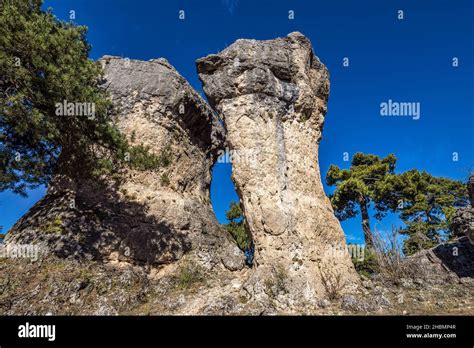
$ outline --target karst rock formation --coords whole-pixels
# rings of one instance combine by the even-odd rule
[[[166,163],[157,170],[126,170],[120,174],[120,183],[100,188],[88,182],[75,182],[72,178],[56,177],[50,186],[47,195],[13,226],[6,238],[6,243],[22,243],[33,242],[58,255],[118,260],[157,265],[169,264],[180,259],[190,252],[206,269],[222,263],[230,269],[241,269],[244,265],[244,257],[232,239],[217,222],[211,207],[209,192],[211,178],[210,171],[223,140],[222,128],[213,115],[211,109],[178,72],[163,58],[145,62],[109,56],[105,56],[100,61],[104,71],[104,87],[110,92],[114,107],[114,115],[118,128],[134,143],[149,146],[151,152],[166,158]]]
[[[120,131],[134,144],[142,144],[167,161],[157,169],[141,171],[124,169],[101,184],[58,175],[52,181],[45,197],[33,206],[12,228],[5,239],[5,243],[33,243],[59,257],[119,262],[157,267],[159,278],[173,271],[173,265],[189,259],[204,269],[212,280],[202,290],[175,308],[173,313],[267,313],[270,307],[276,312],[298,313],[312,310],[319,300],[332,291],[342,292],[356,286],[359,280],[347,251],[344,234],[322,186],[318,156],[318,145],[321,138],[329,92],[328,70],[313,53],[310,41],[300,33],[291,33],[287,37],[264,41],[239,40],[221,52],[198,60],[197,67],[209,105],[164,58],[144,61],[108,56],[99,59],[104,71],[103,85],[110,93],[114,106],[113,117]],[[246,227],[252,238],[255,250],[252,268],[246,266],[244,254],[214,216],[209,195],[211,171],[219,152],[227,147],[233,151],[233,177],[244,211]]]
[[[227,132],[226,139],[234,158],[232,175],[243,206],[247,227],[255,243],[255,270],[247,284],[247,290],[259,299],[274,295],[281,302],[282,306],[313,301],[316,295],[323,295],[328,286],[350,286],[357,282],[357,277],[349,256],[345,253],[346,247],[345,237],[322,186],[318,157],[318,144],[321,138],[329,92],[329,77],[327,69],[313,53],[310,40],[296,31],[283,38],[263,41],[251,40],[239,40],[221,52],[197,60],[197,69],[209,102],[221,117]]]
[[[466,207],[458,209],[455,213],[452,220],[452,226],[454,233],[458,236],[467,236],[471,244],[474,245],[474,174],[471,174],[468,181],[467,188],[470,200],[470,205]]]

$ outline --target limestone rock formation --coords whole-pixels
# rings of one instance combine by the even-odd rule
[[[457,209],[452,221],[452,226],[454,231],[457,236],[462,236],[464,235],[468,237],[471,244],[474,245],[474,208],[471,206],[468,207]]]
[[[76,183],[70,178],[56,177],[48,189],[48,194],[17,222],[6,237],[6,243],[20,243],[33,242],[61,256],[75,255],[81,257],[115,259],[158,265],[165,264],[178,260],[186,253],[193,253],[206,268],[211,268],[222,261],[233,269],[241,269],[244,265],[244,257],[233,241],[218,224],[212,210],[209,194],[211,167],[216,159],[216,153],[223,140],[221,126],[215,119],[211,109],[176,70],[164,58],[146,62],[107,56],[100,60],[105,72],[104,86],[110,91],[114,106],[114,116],[119,129],[135,143],[150,146],[150,151],[167,157],[167,164],[156,170],[140,171],[124,169],[118,184],[99,187],[93,183]]]
[[[456,282],[461,278],[474,278],[474,247],[469,241],[467,237],[464,236],[460,238],[440,244],[430,249],[422,250],[406,258],[407,267],[418,277],[429,283],[443,283],[448,284]]]
[[[474,265],[474,246],[464,237],[419,252],[405,259],[393,277],[393,270],[367,278],[360,284],[347,251],[343,231],[322,188],[318,152],[329,93],[329,76],[326,68],[313,53],[309,40],[300,33],[291,33],[287,37],[264,41],[239,40],[222,52],[197,60],[197,68],[210,104],[217,111],[217,115],[164,58],[146,62],[106,56],[99,61],[104,70],[104,87],[110,91],[115,109],[113,115],[119,129],[134,143],[148,145],[151,151],[167,158],[167,164],[155,170],[141,171],[126,169],[100,183],[80,181],[59,175],[54,178],[45,197],[32,207],[10,230],[0,248],[29,243],[36,244],[45,255],[39,262],[12,258],[0,263],[0,314],[13,315],[142,314],[243,315],[281,314],[346,314],[363,313],[420,314],[433,313],[434,305],[443,314],[472,314]],[[210,171],[220,150],[227,146],[232,150],[233,176],[245,214],[246,228],[253,238],[255,250],[253,267],[245,267],[243,254],[229,235],[216,222],[209,199]],[[472,206],[457,211],[454,221],[460,235],[472,235]],[[215,117],[222,117],[225,130]]]
[[[227,133],[227,143],[237,159],[233,164],[233,178],[240,196],[248,228],[255,242],[255,270],[246,287],[247,291],[257,298],[273,297],[282,307],[311,302],[318,296],[323,296],[328,286],[349,286],[357,283],[357,276],[346,250],[345,237],[322,186],[318,158],[318,144],[321,138],[329,91],[329,77],[327,69],[313,53],[310,41],[300,33],[294,32],[283,38],[265,41],[249,40],[239,40],[218,54],[212,54],[197,61],[197,69],[209,102],[223,120]]]
[[[474,245],[474,174],[472,174],[469,179],[468,185],[468,191],[471,205],[464,208],[461,208],[456,211],[454,216],[452,220],[452,228],[456,236],[467,236],[472,245]]]

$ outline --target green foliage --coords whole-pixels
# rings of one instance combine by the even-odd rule
[[[245,229],[243,212],[239,203],[235,202],[231,202],[229,209],[226,213],[226,216],[229,222],[226,226],[227,231],[231,234],[234,239],[241,250],[245,250],[250,246],[251,242],[251,238]]]
[[[359,274],[363,275],[368,278],[369,278],[374,274],[378,272],[378,268],[377,259],[373,251],[370,251],[366,249],[365,252],[364,257],[359,259],[357,258],[352,258],[352,261],[356,270]]]
[[[177,270],[176,280],[178,288],[183,289],[188,289],[196,284],[203,283],[205,280],[204,276],[203,271],[199,266],[189,261],[182,263]]]
[[[240,204],[237,202],[231,202],[229,208],[229,209],[226,213],[226,218],[231,222],[241,222],[243,218],[243,213]]]
[[[159,160],[160,158],[160,165],[164,167],[168,167],[172,162],[172,156],[171,147],[172,146],[168,145],[162,149],[160,153]]]
[[[347,170],[342,170],[331,164],[326,177],[327,185],[336,185],[336,189],[331,199],[337,217],[342,220],[354,217],[360,212],[362,216],[362,224],[366,245],[372,245],[373,234],[369,226],[368,208],[372,205],[375,209],[375,219],[382,219],[389,211],[398,212],[406,227],[400,230],[400,234],[407,236],[404,245],[403,252],[408,255],[420,250],[433,247],[444,239],[451,237],[451,233],[449,229],[451,219],[457,208],[465,206],[469,203],[466,185],[459,181],[434,176],[414,169],[401,174],[394,174],[396,159],[394,155],[389,155],[382,159],[375,155],[358,153],[353,156],[351,168]]]
[[[227,230],[232,236],[241,250],[246,250],[250,245],[250,240],[248,236],[244,226],[238,223],[234,223],[230,222],[226,227]]]
[[[150,148],[141,144],[132,147],[128,147],[130,160],[129,167],[139,170],[151,170],[156,169],[162,167],[166,167],[170,165],[172,156],[171,149],[169,145],[163,148],[158,155],[150,152]]]
[[[351,167],[347,170],[343,170],[334,165],[331,165],[326,176],[326,181],[329,186],[336,185],[336,190],[330,198],[335,211],[336,216],[341,220],[345,220],[354,217],[360,212],[362,216],[362,225],[364,232],[365,241],[367,246],[371,246],[371,232],[369,222],[368,210],[371,204],[375,204],[377,211],[376,218],[382,218],[386,212],[386,207],[379,202],[384,200],[383,195],[377,194],[381,191],[378,187],[383,186],[386,176],[393,173],[395,168],[396,158],[393,153],[382,159],[375,155],[369,154],[357,153],[352,157]]]
[[[53,220],[48,222],[41,226],[40,225],[40,230],[45,233],[51,233],[62,234],[64,231],[62,218],[57,217]]]
[[[163,173],[160,179],[160,182],[161,186],[169,186],[170,182],[170,180],[167,174],[165,173]]]
[[[386,198],[385,205],[392,210],[400,212],[400,217],[407,226],[399,232],[408,237],[405,241],[403,251],[408,255],[422,249],[430,248],[451,236],[449,228],[450,221],[456,209],[469,204],[467,188],[465,184],[459,181],[441,177],[435,177],[427,173],[414,169],[398,175],[391,175],[387,177],[386,184],[381,192]]]
[[[374,200],[376,189],[383,181],[387,174],[393,173],[395,168],[396,158],[393,153],[382,159],[375,155],[370,154],[356,153],[353,157],[350,170],[342,170],[335,165],[331,165],[326,176],[326,181],[329,186],[336,185],[336,189],[331,199],[336,211],[337,216],[342,220],[356,216],[358,213],[356,209],[361,200]]]
[[[90,47],[86,40],[86,27],[60,21],[49,11],[41,11],[42,0],[2,0],[0,6],[0,191],[9,190],[24,195],[26,188],[48,184],[53,174],[60,173],[75,177],[100,175],[123,166],[125,154],[130,154],[130,166],[142,169],[154,168],[158,163],[169,163],[170,157],[159,159],[142,147],[131,147],[109,118],[111,103],[106,92],[101,86],[102,72],[100,66],[88,58]],[[94,117],[57,115],[57,104],[64,103],[87,103],[94,106]]]

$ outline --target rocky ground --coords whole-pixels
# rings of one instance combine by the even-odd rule
[[[295,313],[291,308],[281,308],[279,298],[285,296],[285,276],[275,279],[275,284],[268,284],[269,301],[264,303],[250,297],[246,291],[244,281],[253,270],[248,268],[236,273],[231,271],[209,272],[191,259],[184,259],[177,264],[169,265],[160,268],[134,265],[125,262],[113,261],[108,263],[50,257],[33,262],[19,259],[0,259],[0,315],[87,315],[165,315],[172,314],[207,315],[253,315],[304,314],[327,315],[387,315],[391,314],[406,315],[424,314],[429,315],[454,314],[474,315],[474,278],[469,276],[460,277],[449,269],[440,270],[435,262],[429,261],[428,252],[423,252],[405,261],[408,273],[396,277],[381,273],[369,277],[361,276],[362,287],[351,290],[338,288],[317,300],[315,304]]]

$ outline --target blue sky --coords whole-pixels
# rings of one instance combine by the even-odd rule
[[[329,69],[331,77],[331,92],[320,151],[320,163],[323,176],[331,163],[348,168],[349,162],[343,162],[344,151],[351,155],[359,151],[385,156],[393,151],[398,158],[397,173],[416,168],[436,175],[465,180],[474,162],[473,115],[474,85],[473,57],[474,49],[473,30],[474,2],[470,0],[353,0],[234,1],[230,0],[201,1],[187,0],[164,1],[120,0],[54,0],[44,2],[59,18],[68,20],[71,10],[75,11],[75,22],[89,27],[88,39],[92,46],[91,58],[96,59],[106,54],[145,60],[164,56],[202,95],[202,90],[194,63],[196,59],[223,49],[238,38],[269,39],[286,35],[293,31],[300,31],[311,39],[316,54]],[[214,169],[211,197],[217,218],[224,223],[229,200],[238,199],[230,180],[231,166],[218,163]],[[34,190],[26,200],[7,192],[0,193],[0,223],[5,231],[44,194],[44,189]],[[380,116],[380,103],[389,99],[406,102],[419,102],[421,106],[421,117],[418,121],[410,118]],[[349,242],[363,242],[359,217],[342,223]],[[387,228],[398,220],[391,215],[378,226]],[[453,68],[452,62],[453,57],[459,58],[459,67]],[[179,10],[185,10],[185,20],[178,20]],[[404,10],[404,20],[397,19],[398,10]],[[295,20],[288,20],[289,10],[294,10]],[[349,58],[349,67],[342,66],[344,56]],[[453,152],[458,152],[459,161],[453,161]],[[325,187],[327,194],[332,191]]]

